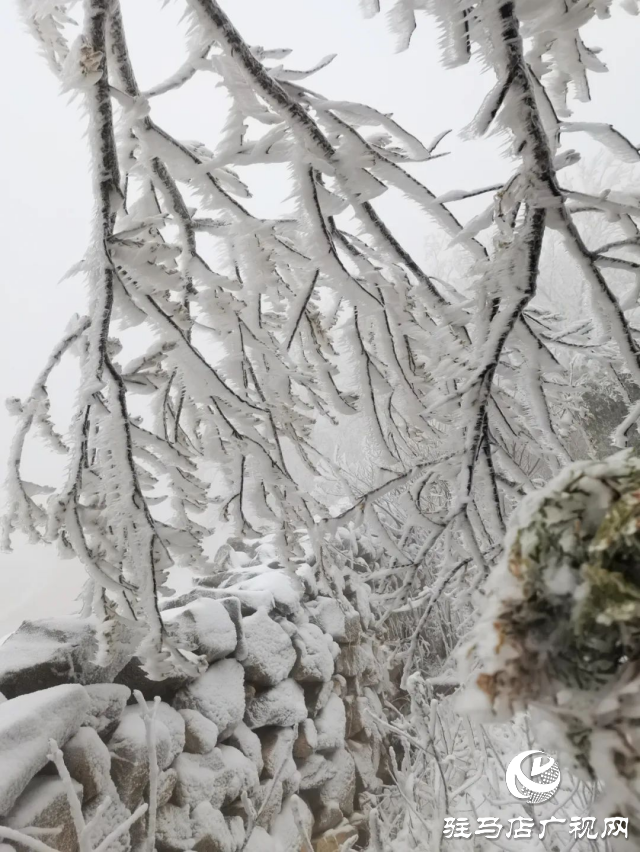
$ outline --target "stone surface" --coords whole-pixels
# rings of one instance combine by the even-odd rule
[[[158,784],[158,791],[157,796],[158,808],[168,803],[174,794],[177,778],[176,769],[170,768],[160,773]]]
[[[271,826],[277,814],[281,809],[284,796],[283,785],[280,780],[268,779],[261,783],[260,806],[257,821],[258,825],[268,830]]]
[[[94,729],[90,727],[83,727],[70,739],[62,749],[65,764],[72,778],[82,785],[85,804],[90,801],[107,787],[110,780],[111,757],[108,749]]]
[[[193,841],[191,824],[188,806],[180,807],[174,804],[169,803],[158,809],[157,818],[156,843],[158,852],[184,852],[191,849]]]
[[[220,737],[224,738],[242,721],[245,709],[244,670],[241,664],[232,659],[226,659],[215,663],[195,681],[177,693],[174,700],[174,707],[178,709],[195,709],[217,725]]]
[[[0,703],[0,816],[9,812],[19,796],[36,773],[48,762],[50,737],[61,747],[77,732],[86,719],[89,711],[89,699],[83,687],[75,684],[57,686]]]
[[[319,596],[307,603],[306,607],[311,623],[317,625],[324,633],[328,634],[337,642],[348,642],[346,632],[346,619],[345,612],[338,602],[333,598],[325,596]]]
[[[89,713],[86,724],[95,729],[103,740],[109,739],[116,727],[131,695],[131,690],[122,684],[101,683],[85,686],[86,692],[89,698]]]
[[[2,820],[8,827],[19,830],[30,827],[39,828],[61,827],[61,834],[44,839],[49,846],[62,852],[75,852],[79,846],[69,803],[62,781],[57,776],[38,776],[30,782],[7,817]],[[83,792],[81,784],[75,783],[74,788],[81,803]],[[26,851],[26,847],[16,844],[18,852]]]
[[[317,746],[318,750],[336,749],[344,745],[346,734],[346,715],[345,706],[342,700],[337,694],[333,693],[325,706],[316,717],[315,722],[317,733]]]
[[[376,743],[372,743],[356,741],[348,741],[347,746],[354,760],[357,776],[363,789],[374,792],[378,791],[383,785],[377,775],[380,759],[380,753]]]
[[[251,796],[255,796],[259,788],[259,776],[257,768],[253,761],[242,753],[239,749],[227,744],[221,744],[218,749],[226,768],[235,775],[237,779],[238,790],[235,795],[229,792],[226,799],[235,798],[240,795],[243,790]]]
[[[248,704],[245,719],[248,726],[253,729],[265,726],[279,726],[284,727],[297,724],[307,718],[307,712],[303,689],[293,680],[289,679],[259,694]]]
[[[105,838],[132,814],[120,799],[115,788],[112,783],[105,791],[97,796],[87,805],[83,809],[83,814],[86,822],[90,821],[95,815],[98,809],[105,806],[99,823],[92,835],[92,842],[95,849]],[[130,852],[131,846],[130,834],[125,833],[107,847],[106,852]],[[136,824],[143,834],[144,827]],[[105,805],[107,797],[111,800],[106,807]],[[138,822],[145,820],[144,814]]]
[[[240,722],[234,729],[228,739],[228,743],[239,749],[243,754],[254,762],[259,774],[263,771],[262,745],[260,739],[256,733],[248,728],[244,722]]]
[[[203,802],[194,808],[191,817],[193,837],[193,848],[198,852],[236,852],[237,846],[237,839],[232,832],[220,810],[216,809],[208,802]]]
[[[296,654],[289,635],[279,624],[270,617],[266,609],[259,609],[256,613],[244,619],[243,624],[246,655],[243,663],[248,681],[263,686],[273,686],[287,678],[296,661]]]
[[[225,607],[221,602],[202,596],[184,606],[168,609],[163,614],[163,620],[170,634],[180,645],[206,657],[210,663],[228,656],[236,650],[238,639],[236,628]]]
[[[293,639],[293,643],[297,657],[292,673],[293,678],[302,682],[323,682],[330,681],[334,671],[334,659],[331,648],[333,640],[318,627],[313,624],[306,624],[300,626]]]
[[[264,828],[256,826],[249,837],[243,852],[279,852],[276,847],[274,839],[270,836]]]
[[[300,790],[305,791],[318,788],[334,777],[337,771],[333,764],[322,754],[316,753],[307,758],[299,764],[300,780]]]
[[[331,802],[337,803],[343,815],[347,817],[353,813],[354,809],[355,783],[355,766],[353,758],[346,748],[342,748],[327,757],[335,770],[333,777],[323,785],[319,792],[321,804],[327,805]]]
[[[318,738],[316,726],[312,719],[306,719],[298,726],[298,734],[293,747],[293,754],[295,758],[302,759],[309,757],[316,749],[318,744]]]
[[[282,779],[282,774],[287,762],[292,762],[293,746],[296,736],[296,729],[292,727],[279,728],[279,727],[261,729],[260,736],[262,747],[264,774],[267,778],[273,778],[277,776]]]
[[[270,833],[276,842],[276,849],[280,852],[303,852],[308,847],[313,829],[314,821],[313,815],[307,804],[298,795],[293,795],[284,801],[280,813],[275,817]]]
[[[358,837],[358,832],[355,827],[347,823],[345,823],[325,833],[313,841],[313,848],[314,852],[340,852],[348,841]]]
[[[133,656],[115,678],[116,683],[127,687],[132,691],[139,690],[148,700],[157,696],[167,703],[171,703],[176,693],[194,679],[186,674],[172,676],[160,681],[150,679],[143,667],[143,662],[139,657]]]
[[[197,710],[183,709],[180,713],[185,723],[185,750],[190,753],[197,754],[204,754],[211,751],[216,747],[218,739],[218,729],[216,724],[204,716]]]
[[[202,755],[184,753],[178,756],[174,762],[173,767],[176,771],[177,777],[174,797],[177,805],[194,807],[206,800],[216,808],[220,808],[241,792],[241,783],[236,773],[227,767],[219,750],[215,748],[212,752]]]
[[[0,647],[0,690],[7,698],[11,698],[62,684],[78,683],[85,684],[111,681],[126,662],[128,654],[127,645],[123,643],[119,654],[115,655],[107,668],[96,665],[94,661],[98,649],[95,633],[95,627],[89,620],[72,617],[37,621],[24,621],[20,626]]]
[[[333,681],[329,681],[321,684],[303,684],[305,696],[305,701],[310,718],[315,718],[325,705],[335,690],[335,677]]]

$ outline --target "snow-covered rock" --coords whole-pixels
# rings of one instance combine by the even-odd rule
[[[177,776],[175,769],[170,768],[160,773],[159,779],[158,781],[157,802],[158,808],[169,802],[173,795],[176,786]]]
[[[296,661],[296,654],[288,633],[270,617],[266,609],[261,609],[244,619],[243,624],[246,653],[243,663],[248,680],[259,685],[273,686],[287,678]]]
[[[325,596],[319,596],[306,604],[306,609],[311,623],[319,627],[324,633],[329,634],[336,642],[346,642],[346,619],[345,612],[338,602],[333,598]]]
[[[190,818],[190,810],[188,806],[181,807],[172,803],[168,803],[158,809],[157,816],[156,841],[158,852],[184,852],[193,848],[192,828]]]
[[[226,659],[215,663],[195,681],[182,689],[175,696],[174,707],[178,709],[195,709],[218,726],[219,735],[224,738],[242,721],[245,709],[244,670],[241,664],[232,659]]]
[[[375,792],[381,788],[381,782],[377,775],[380,759],[380,754],[378,744],[369,742],[353,741],[348,741],[347,746],[354,760],[357,776],[360,780],[361,785],[363,789]]]
[[[163,614],[163,619],[170,633],[181,646],[190,648],[197,653],[205,656],[210,663],[223,658],[235,651],[238,640],[236,628],[223,604],[210,598],[201,597],[184,606],[166,610]]]
[[[317,750],[335,749],[344,745],[346,734],[346,715],[345,706],[342,699],[334,692],[330,697],[326,705],[320,712],[315,720],[315,724],[317,732]]]
[[[241,591],[262,592],[267,593],[269,600],[269,609],[275,609],[287,616],[295,616],[300,612],[302,599],[304,594],[304,587],[300,579],[283,569],[275,569],[265,567],[261,572],[236,584],[233,588]]]
[[[191,817],[193,840],[193,848],[198,852],[235,852],[239,848],[237,831],[232,830],[237,826],[235,818],[233,828],[227,824],[220,810],[216,809],[208,802],[203,802],[194,808]]]
[[[335,771],[333,775],[321,788],[319,792],[320,803],[325,806],[329,806],[332,802],[337,804],[342,814],[347,817],[353,813],[354,807],[355,785],[356,780],[354,759],[346,748],[341,748],[327,757]],[[325,826],[330,829],[335,826]]]
[[[237,796],[242,788],[241,781],[235,772],[227,767],[218,748],[204,755],[183,753],[175,759],[173,766],[177,774],[175,793],[175,802],[181,806],[188,805],[193,808],[204,801],[210,802],[215,808],[219,808]]]
[[[0,816],[9,812],[20,794],[34,776],[48,762],[49,738],[53,739],[62,747],[79,729],[86,720],[89,710],[89,699],[83,687],[75,683],[57,686],[0,703]]]
[[[358,832],[355,827],[346,822],[337,827],[326,832],[322,835],[314,840],[314,852],[340,852],[348,841],[358,837]]]
[[[238,749],[230,745],[222,744],[218,749],[226,768],[232,772],[237,776],[239,783],[239,789],[237,795],[232,797],[235,798],[244,790],[251,795],[255,795],[259,787],[259,776],[257,768],[253,761],[247,757]]]
[[[260,775],[263,769],[262,747],[260,739],[256,733],[249,729],[244,722],[240,722],[234,729],[227,741],[231,745],[237,748],[254,763]]]
[[[323,682],[330,681],[334,671],[334,657],[331,647],[334,643],[330,636],[324,634],[320,628],[313,624],[305,624],[300,626],[293,640],[294,647],[296,651],[297,658],[292,674],[295,679],[302,682]]]
[[[125,641],[120,647],[120,653],[113,656],[107,669],[94,663],[97,647],[95,625],[90,620],[70,617],[37,621],[24,621],[15,633],[9,636],[0,647],[0,690],[6,697],[10,698],[62,684],[77,683],[85,684],[111,681],[125,665],[130,652]]]
[[[311,718],[315,718],[320,711],[325,707],[329,699],[334,692],[336,687],[336,678],[334,677],[333,681],[328,681],[321,684],[304,684],[305,699],[308,712]]]
[[[313,815],[307,804],[298,795],[292,795],[284,802],[281,810],[274,820],[270,833],[275,842],[277,852],[299,852],[308,847],[313,829],[314,821]]]
[[[185,723],[185,750],[190,753],[197,754],[204,754],[213,750],[217,744],[219,732],[216,724],[196,710],[184,709],[179,711]]]
[[[276,846],[276,841],[269,835],[265,829],[259,826],[255,826],[244,848],[244,852],[279,852]]]
[[[315,753],[299,764],[300,780],[300,789],[304,791],[319,788],[326,782],[333,778],[337,771],[333,764],[323,755],[319,753]]]
[[[283,769],[287,761],[292,761],[293,745],[296,738],[296,729],[292,727],[280,728],[265,728],[261,733],[262,752],[265,776],[272,778],[277,776],[282,778]]]
[[[72,852],[78,847],[77,836],[68,799],[62,781],[56,776],[37,776],[28,785],[9,814],[2,820],[10,829],[21,830],[31,827],[41,829],[56,826],[61,829],[60,834],[46,839],[48,845],[63,852]],[[82,803],[83,791],[81,784],[74,783],[75,792]]]
[[[309,757],[316,749],[318,745],[318,739],[317,730],[314,721],[308,718],[301,723],[298,728],[298,734],[293,747],[293,754],[295,758],[302,759]]]
[[[87,805],[83,807],[83,815],[86,822],[90,822],[96,815],[99,809],[101,810],[101,817],[96,827],[92,833],[92,842],[95,849],[101,843],[120,825],[132,814],[120,799],[112,783],[107,789],[96,797]],[[130,852],[131,842],[129,833],[124,833],[115,841],[110,843],[105,852]],[[136,828],[143,828],[141,822],[145,819],[142,815]]]
[[[89,713],[86,724],[94,728],[103,740],[107,740],[111,736],[117,725],[131,695],[131,690],[122,684],[102,683],[89,685],[85,687],[89,700]]]
[[[71,776],[83,786],[85,804],[90,801],[107,787],[110,781],[111,757],[107,747],[93,728],[89,727],[82,727],[62,748],[65,764]]]
[[[285,727],[297,724],[307,718],[307,712],[303,690],[294,680],[288,679],[275,686],[255,696],[247,705],[245,721],[251,729],[272,725]]]

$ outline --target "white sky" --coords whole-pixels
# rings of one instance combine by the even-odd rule
[[[0,398],[25,395],[72,313],[84,311],[82,282],[57,283],[68,268],[82,257],[88,233],[91,203],[82,111],[60,88],[19,18],[15,0],[0,3],[0,111],[0,233],[2,237],[2,313],[0,317]],[[222,0],[237,27],[251,44],[295,49],[284,65],[306,69],[331,52],[339,58],[308,81],[310,86],[333,98],[357,100],[389,113],[426,143],[448,127],[457,133],[472,119],[492,81],[476,65],[447,72],[439,67],[438,36],[428,19],[422,18],[409,52],[397,55],[383,15],[368,21],[361,18],[357,0]],[[576,110],[576,119],[612,122],[636,144],[640,143],[640,112],[635,94],[640,70],[640,21],[618,12],[612,21],[597,25],[590,41],[600,45],[611,73],[591,76],[593,104]],[[67,612],[72,591],[78,588],[80,573],[72,563],[58,561],[53,549],[20,545],[12,555],[0,554],[0,636],[26,616],[39,617]],[[160,82],[181,64],[184,31],[179,22],[182,0],[172,0],[164,10],[159,0],[122,0],[134,64],[142,88]],[[449,157],[416,167],[416,173],[435,193],[487,185],[506,173],[509,166],[497,156],[503,145],[494,139],[470,143],[453,136],[442,148],[452,152]],[[201,74],[179,91],[152,101],[153,116],[178,137],[215,145],[215,133],[223,119],[221,98],[212,75]],[[399,231],[423,260],[434,257],[424,222],[410,207],[391,200],[389,208]],[[0,479],[14,425],[2,406],[0,413]],[[271,189],[262,182],[262,188],[280,200],[282,188]],[[578,133],[567,140],[576,148],[580,143]],[[465,210],[456,204],[453,211],[464,216]]]

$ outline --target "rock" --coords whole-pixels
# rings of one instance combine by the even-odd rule
[[[164,759],[160,768],[165,769],[173,762],[174,758],[184,750],[186,742],[186,729],[185,720],[179,712],[167,703],[163,702],[158,702],[156,712],[156,725],[163,724],[166,728],[169,734],[170,740],[170,748],[169,753]],[[149,701],[147,705],[150,713],[153,713],[155,702]],[[159,756],[158,760],[160,764]]]
[[[111,681],[125,664],[128,656],[127,642],[123,641],[119,654],[115,654],[106,669],[94,663],[98,648],[95,626],[90,620],[77,618],[60,618],[37,621],[24,621],[15,633],[9,636],[0,647],[0,689],[7,699],[59,685],[74,683],[86,684]],[[126,631],[125,626],[119,626],[119,631]],[[129,631],[129,641],[133,634]]]
[[[90,727],[82,727],[66,744],[62,749],[65,764],[72,778],[81,784],[84,792],[84,803],[89,802],[106,788],[110,780],[111,757],[108,749],[94,729]]]
[[[176,769],[170,768],[160,773],[158,784],[157,801],[159,807],[161,807],[168,803],[172,797],[175,789],[177,778]]]
[[[184,720],[185,724],[185,750],[190,753],[197,754],[204,754],[212,750],[216,747],[218,739],[218,729],[216,724],[204,716],[196,710],[182,709],[180,713]]]
[[[299,614],[301,609],[301,603],[304,593],[304,588],[300,579],[284,569],[265,568],[257,574],[238,583],[234,589],[246,592],[262,592],[269,603],[268,609],[274,609],[286,616],[295,616]]]
[[[344,823],[320,836],[313,841],[313,848],[314,852],[340,852],[348,841],[358,837],[358,832],[356,828],[348,823]]]
[[[280,812],[284,796],[283,785],[280,780],[268,779],[261,783],[260,806],[257,821],[257,825],[265,829],[269,830],[277,814]]]
[[[204,801],[208,801],[216,808],[220,808],[238,795],[242,787],[241,780],[235,772],[227,768],[218,748],[204,755],[190,754],[183,753],[176,758],[173,765],[177,775],[174,797],[177,805],[194,807]]]
[[[343,815],[347,817],[353,813],[354,809],[355,783],[355,766],[354,759],[346,748],[342,748],[330,755],[328,760],[336,771],[330,780],[326,782],[320,790],[320,801],[323,805],[327,805],[331,802],[336,802]]]
[[[273,778],[277,776],[282,780],[284,768],[287,762],[292,762],[293,745],[296,737],[296,729],[292,727],[286,728],[267,728],[262,730],[260,735],[262,750],[264,773],[266,777]]]
[[[236,852],[237,847],[237,840],[233,835],[221,812],[208,802],[203,802],[194,808],[191,817],[193,837],[194,838],[193,847],[197,852]]]
[[[381,788],[382,784],[381,780],[377,776],[377,771],[380,760],[380,754],[377,744],[357,741],[348,741],[347,746],[354,760],[356,771],[356,775],[360,782],[362,788],[369,791],[376,792]]]
[[[337,771],[333,764],[323,755],[317,753],[312,755],[299,764],[300,780],[300,789],[303,791],[319,788],[326,782],[333,778]]]
[[[345,612],[345,639],[340,641],[350,645],[354,645],[360,642],[362,635],[362,624],[359,612],[354,607],[350,610]]]
[[[127,819],[132,814],[120,799],[114,785],[110,784],[108,788],[92,800],[87,806],[83,807],[83,815],[86,822],[91,821],[99,809],[104,807],[100,820],[92,834],[92,845],[94,849],[113,831]],[[105,852],[128,852],[131,848],[130,834],[126,832],[115,841],[109,844]],[[143,814],[131,830],[137,829],[144,835],[144,825],[138,825],[146,820]],[[105,805],[107,797],[111,800]]]
[[[259,609],[256,613],[244,619],[243,625],[246,651],[246,656],[243,663],[248,681],[265,686],[274,686],[287,677],[296,661],[296,654],[289,636],[285,630],[270,617],[266,609]]]
[[[205,597],[200,597],[184,606],[166,610],[163,614],[163,620],[170,634],[178,644],[206,657],[210,663],[223,658],[235,651],[238,639],[236,628],[225,607],[221,602]]]
[[[334,661],[331,647],[333,643],[332,639],[323,633],[320,628],[312,624],[306,624],[300,626],[293,640],[294,647],[298,656],[292,672],[293,679],[303,682],[325,682],[330,681],[334,671]]]
[[[157,814],[156,845],[158,852],[184,852],[191,849],[193,844],[192,829],[188,806],[181,807],[170,803],[159,808]]]
[[[259,826],[255,826],[244,848],[243,852],[279,852],[272,837],[267,832],[265,829]]]
[[[225,659],[215,663],[195,681],[178,692],[174,700],[174,708],[179,709],[192,709],[198,711],[217,726],[221,738],[225,738],[242,720],[245,710],[244,687],[244,670],[241,664],[232,659]]]
[[[125,806],[133,810],[140,804],[149,779],[149,757],[146,738],[146,728],[137,704],[126,707],[119,724],[108,745],[112,762],[111,774],[117,790]],[[175,729],[173,736],[161,718],[160,711],[155,721],[156,737],[156,751],[157,761],[160,769],[168,768],[176,752],[176,740]]]
[[[247,757],[252,760],[256,767],[259,774],[263,771],[262,745],[260,739],[257,734],[250,730],[244,722],[240,722],[234,729],[228,739],[228,743],[236,747]]]
[[[305,700],[308,711],[310,717],[315,718],[325,705],[333,693],[335,688],[334,682],[330,681],[320,684],[304,684],[303,687],[305,695]]]
[[[300,852],[308,847],[313,829],[314,823],[313,815],[307,804],[298,795],[292,795],[284,802],[282,809],[274,820],[270,833],[275,842],[278,852]]]
[[[314,826],[316,833],[322,833],[335,828],[341,824],[344,819],[342,812],[338,804],[334,800],[324,804],[314,805],[315,822]]]
[[[75,684],[66,684],[18,697],[0,704],[0,755],[2,755],[0,777],[0,816],[9,812],[19,796],[33,777],[48,761],[50,738],[54,739],[60,747],[64,746],[86,720],[89,710],[89,699],[83,687]]]
[[[317,732],[317,750],[337,749],[343,746],[346,738],[346,715],[345,706],[342,700],[337,694],[333,693],[325,706],[315,719],[315,724]]]
[[[345,612],[340,605],[338,601],[333,598],[325,596],[319,596],[306,604],[306,609],[310,619],[311,623],[319,627],[325,634],[329,634],[336,642],[348,642],[346,634],[346,619]]]
[[[43,838],[47,845],[62,852],[75,852],[78,847],[77,835],[68,799],[62,782],[57,776],[38,776],[31,780],[13,808],[2,822],[12,829],[21,830],[29,827],[38,828],[61,828],[60,835]],[[83,792],[81,785],[76,782],[74,788],[80,802],[82,802]],[[16,852],[25,852],[28,848],[16,843]]]
[[[293,755],[295,758],[302,759],[309,757],[316,749],[318,744],[318,738],[316,726],[312,719],[306,719],[299,725],[298,734],[293,747]]]
[[[247,706],[245,720],[248,726],[253,729],[265,726],[275,726],[286,727],[301,723],[307,716],[307,712],[303,690],[294,680],[288,679],[275,686],[266,690],[255,697]]]
[[[90,702],[89,715],[86,724],[96,730],[102,739],[106,741],[110,738],[117,725],[131,695],[131,690],[122,684],[102,683],[89,685],[85,687]]]
[[[127,687],[132,691],[138,690],[148,699],[152,699],[157,696],[167,703],[171,704],[176,693],[192,681],[194,677],[184,674],[176,674],[159,681],[150,679],[143,667],[144,663],[138,656],[132,656],[115,679],[116,683]]]
[[[253,762],[238,749],[230,745],[224,744],[219,746],[219,752],[227,769],[234,773],[237,777],[239,781],[239,786],[238,793],[231,798],[236,798],[242,791],[246,791],[249,795],[255,795],[259,787],[259,776],[257,768]]]

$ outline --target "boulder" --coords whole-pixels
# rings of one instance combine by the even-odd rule
[[[342,700],[337,694],[333,693],[325,706],[316,717],[315,722],[317,733],[317,750],[335,749],[344,746],[346,735],[346,715],[345,706]]]
[[[138,656],[132,656],[115,678],[115,682],[128,688],[132,691],[138,690],[148,699],[152,699],[157,696],[167,703],[172,703],[175,694],[182,688],[194,680],[194,677],[183,673],[171,675],[160,681],[151,679],[144,669],[144,662]]]
[[[119,652],[113,654],[108,667],[99,666],[94,662],[98,649],[95,626],[90,620],[70,617],[37,621],[24,621],[16,631],[8,637],[0,647],[0,689],[7,699],[59,685],[74,683],[87,684],[111,681],[124,666],[128,658],[130,642],[134,634],[121,624],[117,630],[126,632],[121,644],[116,643]]]
[[[273,726],[286,727],[301,723],[307,716],[307,711],[303,689],[294,680],[288,679],[255,696],[247,706],[245,720],[248,726],[253,729],[266,726]]]
[[[105,742],[110,738],[117,725],[131,695],[131,690],[124,685],[110,683],[91,684],[85,687],[89,700],[89,714],[85,724],[93,728]]]
[[[177,775],[174,797],[177,804],[183,807],[187,805],[194,807],[206,800],[216,808],[220,808],[238,795],[242,787],[241,780],[235,772],[227,767],[218,748],[204,755],[182,753],[175,759],[173,766]]]
[[[62,781],[57,776],[37,776],[27,786],[6,818],[2,820],[10,829],[21,830],[31,827],[41,829],[61,828],[61,832],[57,835],[44,838],[47,845],[62,852],[75,852],[78,847],[78,839],[68,799]],[[82,802],[83,792],[81,784],[74,783],[74,788],[80,802]],[[16,843],[16,852],[25,852],[28,848]]]
[[[346,748],[342,748],[327,757],[335,771],[331,779],[326,782],[319,791],[320,801],[322,805],[328,806],[331,802],[335,802],[344,816],[348,817],[354,812],[355,783],[356,777],[354,759]],[[336,826],[326,826],[331,828]]]
[[[279,852],[276,846],[273,838],[269,835],[265,829],[259,826],[255,826],[248,839],[244,848],[243,852]]]
[[[225,739],[242,720],[245,711],[244,670],[241,664],[232,659],[224,659],[213,664],[197,680],[180,690],[175,697],[173,706],[177,709],[190,709],[198,711],[217,726],[220,736]]]
[[[281,781],[287,763],[292,761],[293,745],[296,738],[296,729],[292,727],[285,728],[266,728],[261,731],[260,736],[262,747],[263,764],[265,776],[269,778],[279,777]]]
[[[169,633],[180,646],[189,648],[196,653],[204,656],[210,663],[222,659],[235,651],[238,640],[236,628],[225,607],[221,602],[205,597],[200,597],[185,605],[169,609],[163,612],[163,619]]]
[[[106,789],[83,808],[83,815],[87,823],[95,817],[98,809],[102,809],[99,822],[92,834],[92,842],[94,850],[101,843],[120,825],[130,816],[131,812],[120,799],[114,785],[110,784]],[[105,852],[130,852],[131,842],[129,832],[126,832],[108,846]],[[142,815],[132,828],[132,832],[137,829],[143,837],[144,829],[145,815]],[[106,803],[107,796],[110,801]]]
[[[218,729],[216,724],[204,716],[196,710],[186,709],[182,709],[180,713],[185,723],[185,750],[190,753],[197,754],[204,754],[211,751],[216,747],[218,739]]]
[[[193,848],[192,828],[189,814],[190,810],[188,806],[181,807],[174,804],[168,803],[159,808],[157,813],[156,846],[158,852],[184,852]]]
[[[312,719],[306,719],[298,726],[298,734],[293,747],[293,755],[295,758],[302,759],[309,757],[316,749],[318,745],[318,736],[315,724]]]
[[[72,778],[82,785],[85,803],[89,802],[106,788],[110,780],[111,757],[108,749],[94,729],[90,727],[82,727],[64,746],[62,750],[65,764]]]
[[[312,842],[314,852],[341,852],[347,842],[358,837],[358,832],[355,827],[346,822],[325,833]]]
[[[329,634],[336,642],[348,642],[346,634],[346,619],[345,612],[340,604],[336,599],[326,596],[319,596],[307,603],[306,608],[311,623],[319,627],[325,634]]]
[[[337,771],[333,764],[322,754],[316,753],[299,763],[300,781],[300,790],[305,791],[319,788],[328,781],[333,778]]]
[[[61,748],[77,732],[86,719],[89,711],[89,699],[83,687],[76,684],[65,684],[18,697],[0,704],[0,751],[1,759],[0,782],[0,816],[9,813],[20,794],[35,775],[49,760],[49,739],[54,739]]]
[[[307,804],[297,794],[286,799],[280,812],[274,819],[270,834],[275,841],[278,852],[299,852],[308,848],[314,824],[314,817]]]
[[[255,795],[259,788],[259,774],[256,766],[252,760],[244,755],[240,750],[230,745],[223,744],[219,746],[218,750],[227,769],[233,773],[238,778],[238,792],[234,795],[228,794],[228,798],[235,798],[243,792],[247,792],[250,796]]]
[[[273,686],[287,678],[296,660],[296,654],[288,633],[275,621],[270,617],[266,609],[261,609],[244,619],[243,624],[246,653],[243,663],[248,681],[264,686]]]
[[[313,624],[300,625],[293,641],[297,657],[291,676],[298,681],[305,682],[325,682],[330,681],[334,671],[334,656],[332,652],[333,640],[318,627]]]
[[[240,722],[234,729],[227,741],[231,745],[237,748],[254,763],[259,774],[263,771],[263,767],[262,746],[261,741],[257,734],[248,728],[244,722]]]
[[[237,835],[227,823],[220,810],[216,809],[208,802],[203,802],[194,808],[191,817],[193,840],[193,849],[197,852],[235,852],[239,848]],[[238,824],[234,821],[234,827]]]

